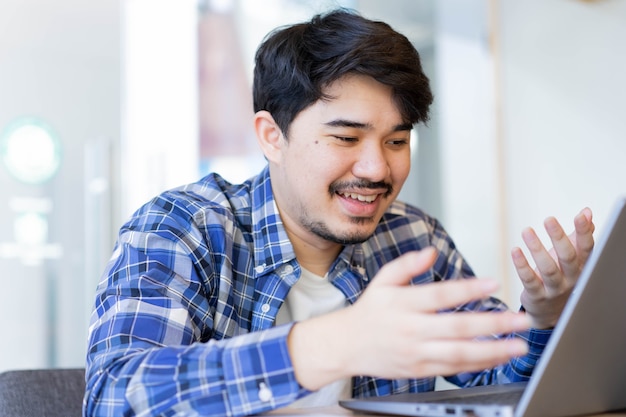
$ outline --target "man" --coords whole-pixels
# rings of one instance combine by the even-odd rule
[[[410,170],[409,132],[415,124],[427,120],[432,95],[417,52],[406,38],[383,23],[368,20],[341,9],[272,33],[257,51],[254,81],[255,131],[268,165],[260,174],[241,184],[231,185],[215,174],[158,196],[135,213],[122,230],[98,291],[90,332],[87,365],[86,415],[250,415],[293,404],[301,406],[333,404],[340,397],[384,395],[397,392],[432,390],[436,374],[460,386],[501,383],[528,379],[593,245],[591,213],[586,208],[574,219],[575,231],[568,237],[553,217],[545,222],[555,250],[548,252],[531,229],[522,234],[538,268],[533,270],[520,250],[513,250],[513,260],[525,288],[521,299],[525,312],[513,313],[489,294],[497,288],[492,280],[470,279],[474,274],[440,224],[421,210],[395,200]]]

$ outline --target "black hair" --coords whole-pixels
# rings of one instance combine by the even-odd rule
[[[411,124],[429,120],[429,108],[433,100],[428,78],[423,72],[418,51],[405,36],[397,32],[386,23],[367,19],[348,9],[338,9],[327,13],[314,16],[310,21],[280,28],[270,32],[258,48],[255,58],[253,89],[253,103],[255,112],[262,110],[269,111],[286,137],[291,123],[297,114],[320,99],[327,99],[323,92],[326,87],[346,75],[354,73],[369,76],[382,83],[391,87],[394,99],[405,122]]]

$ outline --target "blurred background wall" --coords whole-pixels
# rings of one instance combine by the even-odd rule
[[[40,0],[3,0],[0,4],[0,332],[0,369],[79,365],[82,361],[94,286],[111,249],[114,228],[111,222],[114,202],[119,197],[117,189],[119,165],[115,161],[119,152],[121,120],[121,3],[99,0],[92,2],[69,0],[57,3]],[[28,126],[45,126],[45,131],[28,134]]]
[[[0,318],[0,369],[82,366],[93,291],[113,245],[117,228],[134,209],[161,190],[194,180],[213,169],[236,181],[255,173],[264,163],[251,134],[250,84],[254,50],[265,34],[275,26],[307,19],[313,14],[339,5],[356,9],[368,17],[384,20],[408,36],[420,51],[436,97],[430,124],[416,128],[412,172],[400,197],[425,209],[441,220],[479,275],[502,279],[501,297],[516,309],[520,289],[509,259],[510,248],[521,244],[520,232],[525,225],[540,228],[544,217],[556,214],[570,229],[573,216],[586,205],[593,208],[600,231],[615,199],[626,194],[626,108],[626,59],[622,39],[626,39],[626,2],[619,0],[445,0],[349,0],[345,1],[251,0],[159,0],[81,1],[4,0],[0,6]]]

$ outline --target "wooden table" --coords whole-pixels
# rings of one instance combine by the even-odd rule
[[[271,416],[276,416],[295,417],[300,416],[321,417],[344,416],[373,417],[372,414],[355,413],[339,406],[333,406],[331,407],[318,407],[299,409],[291,409],[289,407],[273,411],[264,415]],[[593,415],[593,417],[626,417],[626,410],[621,412]]]

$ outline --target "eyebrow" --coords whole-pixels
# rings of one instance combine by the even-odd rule
[[[343,119],[337,119],[324,123],[325,126],[332,127],[344,127],[360,129],[365,130],[369,130],[373,128],[372,124],[354,121]],[[403,131],[409,131],[413,128],[412,124],[408,123],[402,123],[395,126],[392,131],[396,132]]]

